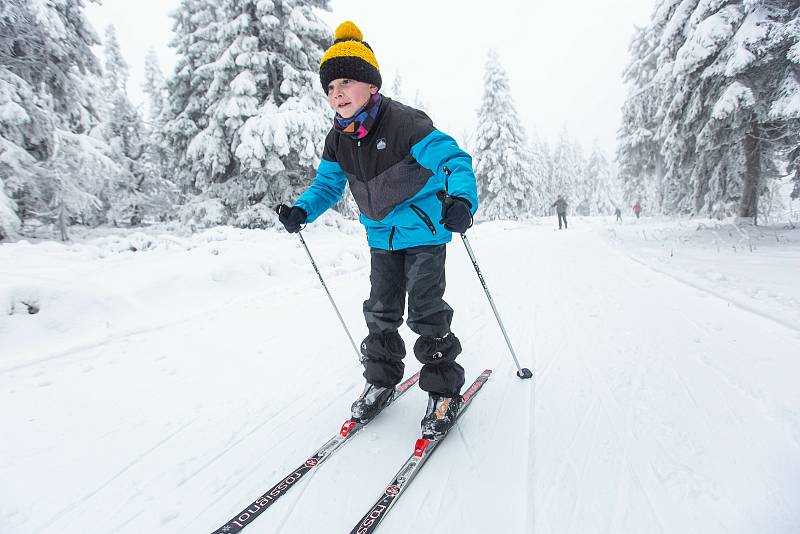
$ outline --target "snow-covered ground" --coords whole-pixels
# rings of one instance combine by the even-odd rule
[[[685,283],[710,292],[731,303],[784,324],[788,327],[800,330],[800,230],[786,224],[764,227],[758,227],[706,219],[692,220],[658,220],[643,219],[633,224],[607,225],[607,235],[634,259]]]
[[[471,379],[487,366],[495,372],[469,411],[386,519],[380,532],[644,533],[791,533],[800,531],[800,284],[792,283],[800,270],[800,229],[739,227],[710,221],[646,220],[617,225],[605,220],[572,218],[569,232],[554,231],[552,218],[528,224],[487,223],[470,230],[469,238],[522,363],[534,369],[535,381],[520,381],[463,246],[456,240],[449,247],[447,299],[456,310],[453,328],[466,349],[460,359]],[[340,426],[361,386],[360,365],[296,237],[280,232],[220,228],[190,236],[160,235],[155,231],[90,237],[71,244],[20,242],[0,245],[0,527],[1,533],[210,533],[301,462]],[[412,448],[426,400],[417,388],[369,426],[313,476],[296,487],[244,531],[254,533],[348,532],[378,495]],[[368,291],[368,253],[360,225],[330,216],[306,229],[305,237],[356,341],[365,335],[360,306]],[[415,337],[404,326],[402,333],[410,347]],[[409,355],[407,375],[420,367]]]

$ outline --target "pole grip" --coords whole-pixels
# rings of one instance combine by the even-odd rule
[[[446,207],[451,205],[454,201],[452,197],[448,195],[448,194],[445,190],[441,190],[437,192],[437,197]]]

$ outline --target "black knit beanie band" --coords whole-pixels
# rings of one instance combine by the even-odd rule
[[[320,70],[320,79],[323,90],[327,93],[329,84],[334,80],[344,78],[362,82],[374,85],[380,88],[382,84],[382,79],[379,71],[367,62],[357,57],[349,56],[331,58],[321,65]]]

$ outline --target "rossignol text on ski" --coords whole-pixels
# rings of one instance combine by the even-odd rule
[[[424,436],[416,441],[413,453],[409,457],[384,491],[380,497],[352,530],[349,534],[369,534],[375,531],[380,523],[437,447],[443,441],[447,433],[437,438],[429,439]],[[489,378],[492,370],[484,370],[462,396],[462,403],[457,419],[465,412],[472,400]]]
[[[342,445],[348,441],[371,421],[362,422],[349,419],[342,425],[340,431],[309,457],[306,461],[235,516],[212,533],[215,534],[236,534],[249,524],[302,479],[307,474],[333,455]],[[387,406],[408,391],[419,380],[419,373],[417,373],[396,387],[394,395],[386,405]]]

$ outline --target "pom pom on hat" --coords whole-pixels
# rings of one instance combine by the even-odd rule
[[[335,36],[334,37],[335,41],[346,40],[352,40],[363,41],[363,34],[356,24],[351,21],[345,21],[338,26],[335,32]]]

